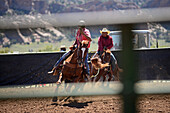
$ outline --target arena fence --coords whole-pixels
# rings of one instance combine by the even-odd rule
[[[51,69],[55,63],[65,52],[53,52],[49,53],[32,53],[12,54],[1,54],[0,57],[0,86],[8,85],[25,85],[40,84],[44,84],[55,83],[57,80],[57,76],[53,76],[47,74]],[[170,65],[169,59],[170,55],[170,48],[164,48],[162,49],[146,49],[134,50],[135,55],[138,56],[138,57],[135,62],[138,62],[137,70],[138,70],[137,76],[137,80],[170,80],[170,69],[169,71]],[[116,58],[117,58],[118,62],[120,68],[123,68],[123,61],[121,58],[122,50],[114,50],[116,51],[112,51]],[[89,53],[90,58],[94,53]],[[120,73],[120,78],[122,78],[122,73]]]

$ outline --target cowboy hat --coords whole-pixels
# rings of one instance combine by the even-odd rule
[[[60,48],[66,48],[66,46],[65,45],[61,45]]]
[[[106,28],[102,28],[104,29],[100,30],[101,35],[103,32],[107,32],[109,35],[110,31]]]

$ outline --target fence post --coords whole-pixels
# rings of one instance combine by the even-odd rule
[[[123,48],[122,53],[123,71],[123,76],[122,80],[123,84],[124,87],[122,92],[124,104],[123,105],[124,113],[135,113],[136,111],[136,102],[137,96],[134,90],[134,85],[136,81],[136,65],[137,67],[135,57],[133,49],[132,40],[133,35],[131,29],[132,31],[133,25],[131,24],[123,24],[125,25],[121,25],[122,35],[122,42]]]

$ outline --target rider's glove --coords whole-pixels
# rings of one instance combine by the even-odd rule
[[[107,50],[107,48],[108,47],[104,46],[104,50]]]

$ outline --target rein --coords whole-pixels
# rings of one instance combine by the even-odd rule
[[[99,74],[100,70],[100,69],[99,67],[96,75],[92,75],[91,78],[95,77]]]
[[[103,59],[103,63],[105,63],[105,59],[104,61],[105,55],[106,54],[105,52],[102,58]]]

